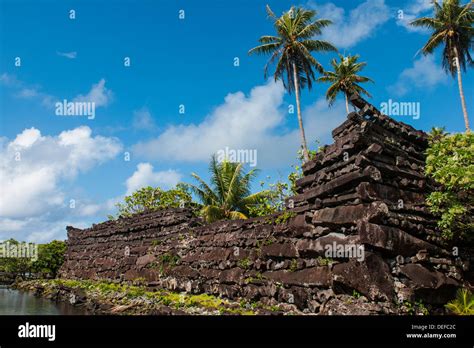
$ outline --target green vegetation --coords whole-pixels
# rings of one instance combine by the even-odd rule
[[[298,264],[297,259],[293,259],[290,264],[289,270],[291,271],[289,272],[294,272],[298,270]]]
[[[248,269],[249,268],[251,264],[251,260],[247,257],[242,259],[237,262],[237,266],[244,269]]]
[[[33,272],[38,273],[42,277],[55,278],[59,269],[64,262],[64,258],[67,247],[65,241],[57,241],[55,240],[51,242],[46,244],[42,244],[38,246],[38,260],[32,263],[32,268]]]
[[[408,315],[415,315],[419,314],[424,315],[429,315],[429,311],[425,306],[421,300],[420,301],[416,301],[413,303],[408,301],[404,301],[403,304]]]
[[[276,218],[275,221],[276,224],[281,224],[285,223],[289,220],[297,215],[295,212],[289,211],[285,211]]]
[[[444,238],[449,239],[458,238],[458,239],[474,237],[474,159],[474,134],[470,133],[449,135],[443,134],[440,130],[436,130],[432,133],[430,146],[427,152],[426,167],[424,171],[442,186],[439,190],[431,193],[426,200],[432,212],[440,216],[438,224]]]
[[[197,196],[201,200],[203,207],[200,213],[207,222],[212,222],[224,219],[246,219],[249,215],[249,211],[248,206],[256,204],[261,198],[268,195],[268,191],[263,191],[251,194],[251,182],[256,178],[257,170],[251,170],[245,174],[242,163],[235,163],[225,160],[219,163],[215,155],[212,156],[209,168],[211,175],[211,183],[209,185],[196,174],[192,172],[192,176],[198,181],[198,186],[188,184],[188,186]]]
[[[268,184],[269,190],[264,191],[268,194],[262,195],[258,198],[254,204],[248,206],[249,215],[254,217],[259,216],[265,216],[274,214],[281,211],[285,209],[285,199],[287,196],[288,188],[288,184],[280,181],[277,182],[269,185]],[[262,189],[265,184],[264,182],[260,182]]]
[[[49,243],[37,245],[37,258],[36,260],[26,257],[0,257],[0,271],[9,274],[14,278],[19,277],[23,278],[32,277],[37,277],[52,278],[56,277],[58,271],[64,261],[64,257],[66,249],[66,243],[63,241],[57,241],[55,240]],[[14,246],[19,247],[25,244],[10,238],[9,240],[4,242],[6,246],[7,241],[10,246]]]
[[[186,185],[184,184],[179,184],[174,188],[166,191],[158,187],[154,188],[149,186],[140,189],[129,195],[124,198],[124,203],[117,203],[116,205],[118,209],[118,217],[128,217],[136,213],[147,211],[151,211],[168,208],[174,208],[196,206],[196,204],[192,202],[192,197]],[[113,216],[109,216],[110,220],[114,218]]]
[[[180,256],[170,253],[164,253],[158,257],[158,260],[151,263],[149,267],[155,269],[159,269],[160,274],[164,274],[169,270],[174,267],[178,264],[180,260]]]
[[[162,241],[160,240],[153,240],[151,243],[152,246],[158,246],[162,244]]]
[[[259,216],[269,216],[286,210],[286,200],[297,194],[296,187],[296,181],[303,176],[301,167],[297,165],[292,165],[293,171],[290,172],[287,177],[287,183],[279,180],[274,183],[269,184],[265,194],[258,198],[255,203],[248,206],[250,216],[256,217]],[[320,151],[319,142],[316,140],[317,150],[309,150],[309,155],[311,159]],[[304,158],[301,150],[297,152],[300,161]],[[262,181],[260,183],[262,190],[264,187],[266,182]]]
[[[332,259],[328,258],[324,258],[320,256],[319,255],[316,259],[317,264],[320,266],[325,266],[330,265],[333,261]]]
[[[179,261],[180,260],[179,256],[171,254],[172,253],[166,253],[161,255],[160,256],[160,261],[163,265],[171,267],[175,266]]]
[[[281,80],[289,94],[295,92],[296,98],[297,114],[300,131],[304,163],[310,160],[302,119],[300,101],[300,90],[306,87],[310,90],[315,79],[314,69],[322,74],[324,70],[321,64],[312,56],[310,52],[338,51],[333,45],[325,41],[312,39],[318,35],[322,34],[322,29],[333,23],[329,20],[323,19],[315,19],[317,12],[299,7],[292,7],[278,18],[267,4],[266,10],[273,23],[277,36],[266,35],[259,38],[260,45],[250,50],[248,54],[263,54],[272,56],[265,67],[264,77],[267,78],[269,65],[276,62],[276,67],[273,75],[275,80]]]
[[[370,78],[358,75],[359,72],[366,66],[366,62],[357,62],[359,55],[351,56],[344,56],[339,54],[340,61],[339,62],[334,58],[331,62],[334,71],[325,71],[322,77],[318,78],[317,82],[329,82],[331,84],[326,93],[326,99],[328,100],[330,107],[334,103],[338,94],[343,93],[345,97],[346,107],[347,114],[349,112],[349,98],[352,93],[364,94],[370,97],[370,94],[363,88],[358,83],[373,82]]]
[[[272,244],[278,241],[277,240],[275,237],[268,237],[270,238],[265,238],[267,239],[257,241],[256,245],[257,247],[257,249],[261,249],[263,246],[267,246]]]
[[[454,77],[457,73],[459,91],[460,95],[466,130],[470,129],[468,116],[463,89],[461,70],[466,71],[466,62],[473,67],[474,64],[469,51],[473,46],[474,28],[473,30],[474,16],[474,11],[472,7],[472,1],[465,5],[461,5],[459,0],[443,0],[441,5],[437,1],[433,1],[434,9],[434,16],[420,18],[410,22],[413,26],[426,28],[433,31],[428,41],[421,50],[424,55],[432,54],[437,47],[444,45],[442,56],[442,65],[445,71],[450,73]]]
[[[262,274],[261,272],[258,272],[253,275],[255,276],[251,276],[244,279],[244,282],[248,284],[250,283],[259,282],[260,282],[266,279]]]
[[[458,315],[474,315],[474,295],[467,289],[459,289],[456,298],[444,306],[452,313]]]
[[[4,272],[16,278],[19,276],[23,278],[32,271],[32,265],[33,261],[29,258],[25,258],[1,257],[0,260],[0,272]],[[6,248],[7,242],[9,246],[10,245],[17,247],[21,243],[13,239],[8,240],[3,242]]]
[[[362,296],[358,291],[354,290],[353,289],[352,296],[353,297],[355,298],[358,299]]]
[[[272,311],[277,311],[280,309],[276,306],[269,307],[257,302],[248,303],[245,299],[238,302],[234,302],[214,296],[206,294],[193,294],[173,292],[161,289],[157,289],[153,291],[148,290],[145,286],[131,285],[120,283],[102,281],[59,279],[54,280],[28,281],[20,284],[21,288],[25,288],[34,289],[37,285],[50,293],[61,286],[76,289],[84,290],[88,298],[101,302],[106,302],[116,305],[128,305],[132,303],[145,303],[148,310],[164,305],[176,309],[182,310],[187,313],[194,313],[199,309],[198,313],[209,312],[221,314],[253,315],[258,314],[259,310]],[[144,314],[139,312],[133,312],[133,307],[128,314]],[[134,280],[135,284],[141,283],[138,280]]]

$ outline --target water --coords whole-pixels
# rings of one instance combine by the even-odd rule
[[[61,302],[55,302],[47,299],[36,297],[31,293],[10,288],[6,286],[0,286],[0,315],[74,315],[87,314],[87,312],[83,309],[75,307],[67,303]]]

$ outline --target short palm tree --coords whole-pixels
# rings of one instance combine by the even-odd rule
[[[331,84],[327,91],[326,97],[331,107],[335,101],[338,94],[342,92],[345,96],[346,110],[349,114],[349,98],[352,93],[364,94],[370,97],[370,93],[358,84],[360,83],[369,82],[373,82],[370,78],[358,75],[359,72],[366,66],[366,62],[358,62],[359,55],[345,57],[339,54],[340,61],[333,59],[331,62],[334,71],[325,71],[322,77],[318,78],[318,82],[329,82]]]
[[[474,17],[474,12],[472,8],[472,1],[465,5],[460,5],[459,0],[444,0],[441,6],[437,1],[433,1],[434,7],[434,17],[425,17],[417,19],[411,22],[411,25],[418,27],[425,27],[433,31],[428,41],[421,50],[425,55],[432,54],[437,47],[444,43],[442,58],[442,64],[445,71],[450,73],[453,77],[457,74],[458,83],[465,125],[467,132],[470,128],[463,88],[461,70],[466,71],[466,63],[472,66],[474,63],[470,55],[469,50],[473,48],[473,41],[474,31],[473,27]]]
[[[259,199],[265,197],[269,192],[263,191],[252,194],[250,189],[252,180],[256,177],[257,170],[251,170],[245,174],[242,163],[237,163],[226,161],[218,162],[215,155],[211,158],[209,169],[211,176],[211,183],[209,185],[195,173],[191,173],[198,183],[198,186],[187,184],[190,188],[202,202],[203,206],[201,213],[206,222],[212,222],[224,219],[246,219],[248,215],[248,206],[253,205],[258,203]]]
[[[301,112],[300,97],[300,90],[307,86],[310,90],[315,77],[314,69],[323,74],[324,70],[320,63],[311,55],[311,52],[328,51],[338,51],[335,47],[327,41],[315,40],[312,38],[322,33],[322,29],[333,23],[329,20],[323,19],[315,19],[316,11],[309,10],[299,7],[298,8],[292,7],[280,17],[276,16],[267,4],[266,10],[269,16],[273,20],[277,36],[263,36],[259,39],[260,45],[250,50],[248,54],[266,54],[271,55],[269,60],[265,67],[264,74],[266,79],[269,65],[276,62],[276,66],[274,76],[275,81],[281,79],[286,89],[291,94],[294,90],[296,98],[297,113],[303,152],[303,157],[305,162],[309,160],[309,156]]]

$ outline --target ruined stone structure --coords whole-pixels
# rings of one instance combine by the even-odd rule
[[[196,293],[204,292],[234,299],[243,298],[268,304],[286,303],[311,312],[330,313],[334,293],[359,293],[378,305],[361,313],[396,313],[393,304],[399,301],[422,300],[425,304],[441,305],[453,297],[457,288],[464,285],[472,250],[460,249],[460,255],[452,254],[452,246],[442,240],[434,219],[424,204],[426,195],[435,187],[423,174],[424,152],[428,144],[426,134],[383,115],[371,105],[358,97],[350,101],[361,110],[350,114],[345,122],[333,131],[334,143],[324,148],[314,159],[303,166],[304,177],[297,182],[298,195],[288,200],[289,211],[281,215],[233,221],[222,221],[205,226],[189,209],[172,209],[140,214],[129,218],[105,222],[84,230],[68,227],[68,248],[66,261],[61,270],[61,277],[145,281],[148,285]]]

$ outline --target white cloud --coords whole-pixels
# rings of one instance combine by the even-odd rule
[[[20,231],[25,228],[28,222],[24,220],[18,220],[14,219],[4,218],[5,219],[0,219],[0,231],[9,232],[16,232]],[[0,240],[3,240],[2,236],[0,236]]]
[[[258,160],[257,166],[279,167],[293,163],[300,145],[299,129],[284,130],[286,117],[296,118],[296,114],[289,115],[283,105],[284,88],[280,83],[269,82],[265,85],[254,87],[247,96],[242,92],[231,93],[226,96],[223,104],[218,106],[198,124],[171,126],[156,138],[135,145],[133,149],[134,153],[143,158],[173,162],[207,162],[212,154],[226,147],[233,149],[256,149]],[[321,99],[303,111],[303,116],[307,138],[310,144],[316,139],[323,141],[328,141],[331,130],[344,120],[346,114],[344,107],[338,102],[334,108],[329,109],[325,100]]]
[[[84,172],[101,163],[116,157],[123,147],[117,139],[98,136],[93,136],[90,128],[83,126],[68,131],[64,131],[56,136],[43,136],[39,130],[35,128],[26,129],[10,141],[4,140],[0,142],[0,239],[15,238],[15,239],[41,243],[56,239],[66,239],[66,225],[73,225],[77,227],[88,227],[92,221],[83,219],[98,213],[109,211],[113,208],[113,204],[108,201],[102,205],[95,204],[77,199],[75,210],[69,207],[70,192],[66,192],[65,183],[70,183],[78,173]]]
[[[138,110],[134,111],[133,116],[133,126],[135,129],[142,130],[151,130],[149,131],[156,129],[156,126],[154,121],[150,112],[147,108],[146,109],[145,107]]]
[[[96,107],[107,106],[111,101],[113,97],[113,93],[105,87],[105,79],[101,79],[97,84],[92,85],[91,90],[85,95],[79,95],[73,99],[74,101],[83,102],[94,102]]]
[[[64,195],[59,184],[64,180],[71,180],[80,172],[86,171],[94,166],[113,158],[121,151],[122,146],[117,139],[98,136],[92,137],[90,127],[82,126],[69,131],[63,131],[57,136],[42,136],[39,130],[34,128],[26,129],[12,141],[3,145],[0,149],[0,218],[16,218],[37,216],[64,205]]]
[[[337,47],[342,48],[349,48],[354,46],[360,42],[372,36],[380,26],[390,19],[390,10],[383,0],[367,0],[346,14],[345,8],[337,7],[334,3],[318,4],[313,0],[309,0],[308,6],[318,11],[318,17],[332,20],[333,24],[323,29],[321,38],[332,43]]]
[[[80,204],[78,209],[79,209],[78,215],[81,216],[93,216],[104,210],[104,207],[100,204],[88,203],[90,204],[85,203],[87,204]]]
[[[426,32],[426,28],[415,27],[409,24],[414,20],[419,17],[428,14],[433,8],[432,0],[411,0],[406,7],[402,7],[397,10],[397,25],[401,26],[411,32]]]
[[[54,108],[56,102],[61,101],[64,99],[42,92],[40,86],[36,85],[31,85],[19,80],[13,75],[4,72],[0,77],[0,83],[7,87],[11,88],[14,92],[14,97],[25,99],[36,99],[40,100],[42,105],[48,108]],[[73,101],[84,102],[94,102],[96,107],[106,106],[113,100],[113,92],[105,87],[106,80],[102,79],[98,83],[93,84],[89,92],[84,95],[81,94],[73,98]]]
[[[75,59],[77,57],[77,53],[76,51],[70,52],[59,52],[58,50],[57,54],[60,56],[67,57],[65,58],[71,59]]]
[[[0,240],[6,240],[12,238],[17,240],[38,243],[46,243],[52,240],[65,240],[67,237],[66,226],[71,225],[78,228],[85,228],[90,227],[91,222],[86,220],[74,219],[60,219],[52,221],[44,217],[32,217],[19,220],[0,219]]]
[[[181,174],[176,171],[172,170],[153,172],[153,166],[149,163],[141,163],[137,165],[137,170],[126,181],[127,193],[125,194],[129,195],[138,189],[148,186],[158,186],[167,189],[172,187],[176,185],[181,179]]]
[[[389,92],[394,94],[397,96],[402,96],[414,89],[419,89],[423,88],[428,89],[433,89],[436,85],[445,83],[449,80],[443,69],[434,62],[434,56],[423,56],[414,62],[413,67],[403,70],[396,83],[387,88]]]
[[[26,99],[36,97],[40,94],[39,93],[35,88],[22,88],[17,95],[20,98],[24,98]]]
[[[16,78],[16,76],[6,73],[2,73],[4,74],[0,75],[0,82],[5,85],[11,87],[16,87],[21,86],[21,82]]]
[[[26,99],[39,99],[42,105],[46,107],[52,107],[54,97],[46,93],[42,92],[40,87],[36,85],[31,85],[27,84],[22,81],[18,80],[15,76],[7,73],[3,73],[0,77],[0,83],[14,91],[13,95],[17,98]]]

